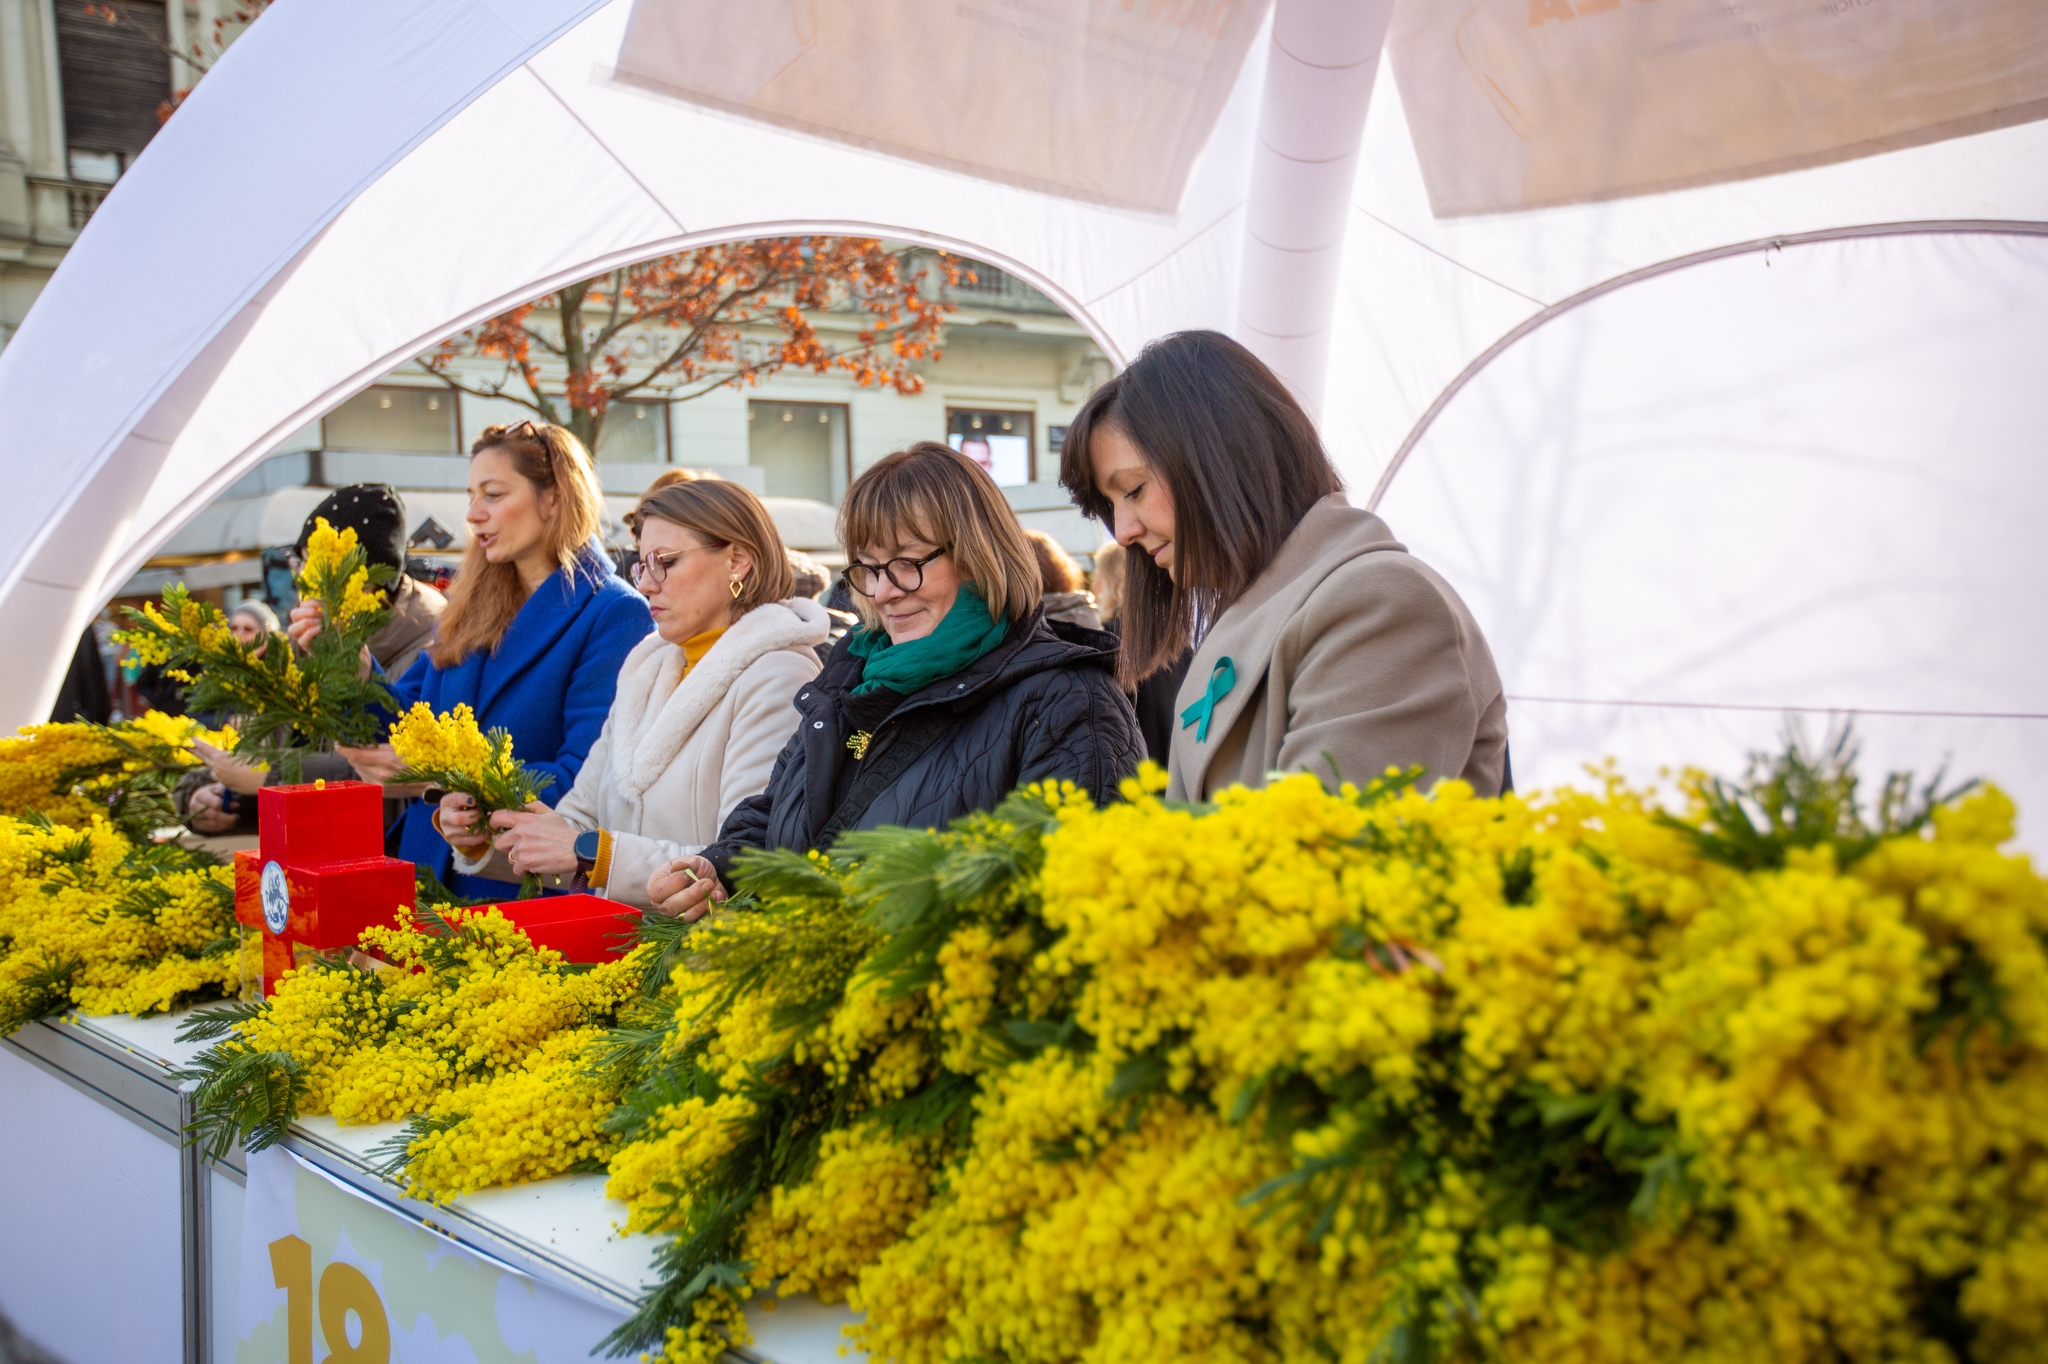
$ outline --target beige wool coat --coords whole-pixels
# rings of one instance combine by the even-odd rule
[[[648,908],[647,882],[655,870],[714,841],[724,819],[738,802],[765,789],[776,757],[797,726],[796,693],[821,670],[815,646],[826,639],[829,619],[823,607],[805,598],[759,605],[731,626],[686,674],[682,649],[650,634],[627,656],[603,731],[557,810],[577,830],[604,829],[612,835],[611,865],[602,895],[622,903]],[[500,851],[473,862],[456,850],[455,866],[467,874],[515,882],[519,878]],[[570,878],[548,877],[558,886]]]
[[[1198,801],[1233,783],[1261,787],[1270,775],[1308,769],[1329,785],[1340,779],[1362,785],[1391,767],[1423,766],[1425,788],[1441,777],[1463,778],[1482,796],[1501,791],[1507,736],[1505,697],[1487,643],[1465,605],[1446,581],[1408,553],[1381,519],[1333,495],[1312,506],[1264,573],[1220,615],[1198,648],[1175,703],[1168,797]],[[1181,717],[1206,696],[1217,662],[1227,656],[1235,667],[1235,685],[1215,705],[1206,741]]]

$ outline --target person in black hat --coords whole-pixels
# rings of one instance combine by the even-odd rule
[[[291,555],[294,572],[302,565],[307,546],[319,520],[324,519],[335,529],[354,528],[369,563],[390,565],[398,574],[380,589],[393,612],[392,619],[369,640],[368,650],[390,679],[400,677],[431,642],[447,601],[440,592],[404,573],[406,543],[405,512],[402,501],[388,484],[366,483],[337,488],[307,516]],[[255,826],[255,788],[277,782],[277,773],[256,773],[232,754],[195,743],[213,781],[181,792],[192,828],[208,835],[252,830]],[[333,754],[308,754],[302,761],[304,779],[347,780],[356,775],[347,760]],[[396,820],[407,801],[395,798],[386,801],[387,826]],[[236,610],[260,607],[268,618],[267,632],[277,632],[277,619],[260,603],[244,602]]]
[[[391,566],[397,574],[382,590],[393,612],[392,619],[369,640],[369,650],[388,678],[401,678],[431,641],[447,602],[442,593],[404,573],[407,534],[404,504],[389,484],[363,483],[336,489],[306,518],[293,551],[294,568],[301,564],[317,522],[323,518],[336,530],[353,527],[370,563]]]

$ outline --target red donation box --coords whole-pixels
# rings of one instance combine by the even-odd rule
[[[236,853],[236,918],[243,931],[243,998],[253,1000],[273,993],[282,974],[304,954],[348,949],[365,928],[392,925],[399,910],[415,905],[413,864],[383,855],[382,788],[376,784],[348,781],[266,787],[259,792],[259,850]]]

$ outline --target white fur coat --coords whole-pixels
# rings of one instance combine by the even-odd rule
[[[827,639],[829,620],[824,608],[805,598],[760,605],[729,628],[686,675],[683,649],[651,634],[627,655],[603,731],[557,811],[579,830],[604,829],[612,834],[612,858],[604,896],[646,908],[648,878],[671,860],[714,841],[722,821],[738,802],[765,789],[774,761],[798,723],[795,694],[821,670],[814,646]],[[517,881],[501,852],[474,863],[457,852],[455,865],[464,873]]]

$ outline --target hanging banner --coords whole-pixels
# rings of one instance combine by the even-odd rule
[[[623,1320],[623,1314],[554,1288],[429,1230],[390,1206],[346,1186],[279,1148],[249,1154],[236,1345],[236,1364],[588,1364],[597,1343]]]
[[[1389,31],[1389,53],[1435,215],[1447,217],[1616,198],[1781,172],[1937,141],[2048,116],[2048,23],[2041,0],[1401,0]]]
[[[1196,157],[1209,138],[1266,13],[1267,0],[1191,0],[1138,4],[1125,0],[868,0],[858,5],[807,0],[635,0],[615,74],[619,80],[713,108],[980,177],[1106,204],[1161,211],[1177,210]]]

